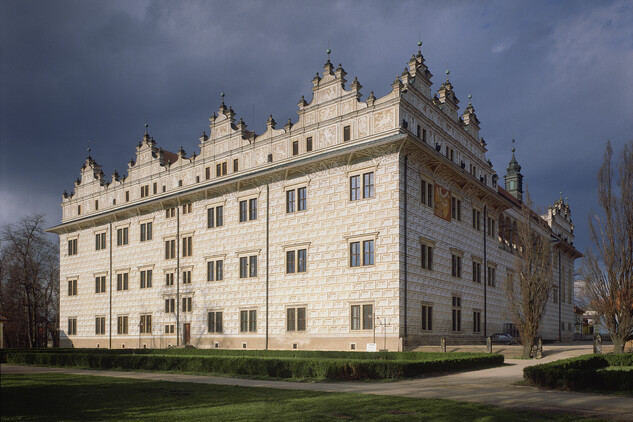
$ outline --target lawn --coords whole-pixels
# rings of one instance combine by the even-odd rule
[[[117,420],[188,420],[256,421],[265,420],[309,421],[314,420],[345,420],[504,421],[579,421],[596,419],[583,419],[571,414],[549,414],[503,409],[490,406],[436,399],[422,399],[342,393],[330,393],[198,384],[148,381],[95,376],[83,376],[59,374],[4,375],[1,380],[1,416],[3,421],[42,420]]]

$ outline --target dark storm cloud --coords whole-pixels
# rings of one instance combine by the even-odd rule
[[[377,96],[385,95],[422,38],[423,53],[434,76],[435,90],[444,79],[446,66],[462,107],[471,93],[495,169],[502,177],[510,157],[511,138],[517,138],[517,156],[534,200],[543,207],[554,202],[561,191],[569,197],[577,230],[577,246],[587,247],[586,216],[595,201],[595,175],[607,137],[618,150],[632,134],[633,85],[632,6],[624,1],[600,2],[410,2],[188,1],[4,1],[0,3],[0,142],[0,223],[13,221],[28,212],[45,211],[51,225],[60,221],[59,201],[62,190],[71,190],[89,145],[108,176],[115,168],[124,171],[147,122],[159,145],[175,151],[181,144],[189,154],[197,149],[197,140],[220,101],[219,92],[252,129],[262,132],[271,113],[281,127],[289,117],[295,122],[299,97],[311,98],[311,78],[322,69],[328,44],[335,64],[342,63],[350,80],[358,76],[365,97],[373,90]]]

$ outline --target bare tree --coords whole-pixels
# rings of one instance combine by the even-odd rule
[[[548,229],[545,222],[531,210],[531,201],[528,193],[521,212],[521,221],[519,221],[515,235],[516,248],[514,265],[515,277],[506,284],[506,290],[510,315],[519,333],[523,346],[522,357],[527,358],[531,357],[535,339],[539,332],[546,304],[552,288],[552,265],[551,242]]]
[[[612,338],[615,353],[623,353],[626,340],[633,336],[633,142],[625,145],[621,156],[619,157],[617,187],[614,187],[614,170],[611,164],[613,153],[610,142],[607,142],[603,163],[598,172],[598,202],[602,211],[600,216],[596,213],[589,218],[590,235],[596,251],[588,249],[583,269],[585,281],[585,293],[590,301],[590,307],[600,316]]]
[[[57,246],[48,240],[43,230],[45,222],[43,215],[32,215],[24,218],[17,223],[4,226],[1,233],[2,244],[0,250],[0,258],[2,262],[2,268],[0,272],[0,314],[8,318],[6,341],[9,347],[39,347],[46,346],[49,337],[54,339],[56,334],[57,316],[59,309],[59,271]]]

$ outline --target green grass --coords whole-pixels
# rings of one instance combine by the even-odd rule
[[[580,418],[574,414],[539,413],[504,409],[491,406],[437,399],[422,399],[342,393],[327,393],[306,391],[150,381],[94,376],[82,376],[62,374],[47,374],[4,375],[1,380],[1,416],[3,421],[44,420],[110,420],[114,421],[129,420],[187,420],[258,421],[262,420],[309,421],[313,420],[444,421],[582,421],[597,420]]]

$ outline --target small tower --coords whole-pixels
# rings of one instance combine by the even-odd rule
[[[512,158],[508,166],[506,175],[504,176],[505,182],[505,189],[513,196],[517,199],[522,202],[523,188],[523,176],[520,172],[521,168],[515,157],[515,149],[513,146],[512,151]],[[513,145],[516,140],[513,139]]]

